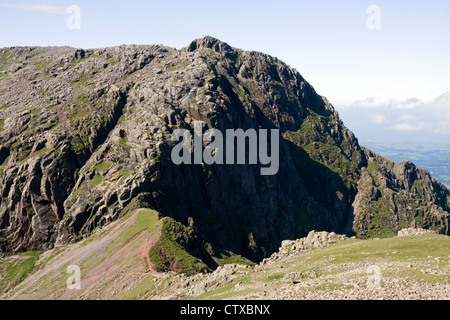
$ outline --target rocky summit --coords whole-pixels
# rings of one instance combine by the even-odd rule
[[[0,253],[6,256],[32,250],[47,250],[88,237],[94,231],[139,208],[153,209],[168,219],[166,239],[178,243],[209,266],[214,262],[207,259],[224,249],[258,263],[276,252],[283,240],[305,238],[311,230],[323,230],[360,238],[381,238],[394,236],[403,228],[422,228],[449,235],[450,192],[427,172],[410,162],[394,163],[360,146],[353,133],[347,129],[328,100],[317,94],[311,85],[294,69],[275,58],[259,52],[243,51],[211,37],[204,37],[179,50],[159,45],[140,46],[134,45],[85,50],[66,47],[16,47],[0,49]],[[279,173],[266,176],[260,174],[261,164],[211,164],[176,165],[171,160],[172,134],[177,128],[194,132],[194,122],[204,122],[203,130],[215,128],[224,132],[228,129],[280,129]],[[162,247],[150,257],[164,257]],[[168,269],[177,268],[169,262]]]

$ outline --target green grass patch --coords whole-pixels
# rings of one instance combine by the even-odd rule
[[[144,200],[147,195],[148,194],[142,193],[141,193],[130,201],[126,207],[122,210],[119,216],[119,218],[123,217],[140,208],[148,208],[149,204]]]
[[[68,118],[73,120],[88,117],[86,116],[90,115],[90,112],[78,112],[80,113],[68,114],[67,116]]]
[[[41,157],[46,154],[50,151],[49,149],[44,147],[45,148],[43,148],[32,153],[32,156],[35,157]]]
[[[127,144],[127,140],[126,137],[121,138],[119,140],[119,144],[126,150],[128,151],[132,148]]]
[[[114,66],[115,65],[118,63],[116,60],[113,60],[115,59],[111,57],[106,60],[110,63],[110,64]]]
[[[12,106],[9,104],[5,104],[1,106],[0,109],[1,110],[7,109]]]
[[[80,265],[82,274],[85,274],[101,263],[106,259],[116,253],[138,234],[144,231],[151,233],[155,232],[159,226],[157,213],[151,210],[142,210],[135,216],[130,214],[130,215],[121,218],[126,220],[134,218],[136,219],[132,224],[127,227],[112,241],[107,244],[101,255],[87,257]],[[81,242],[80,245],[84,246],[105,236],[108,231],[103,230],[97,233],[92,234]],[[133,293],[127,294],[123,292],[129,299],[133,299]]]
[[[76,153],[80,153],[81,152],[86,148],[83,142],[80,137],[76,136],[73,140],[71,144],[71,150]]]
[[[130,171],[126,170],[122,170],[124,171],[121,171],[120,176],[121,177],[124,179],[126,179],[131,174]]]
[[[167,217],[163,219],[162,233],[160,238],[154,247],[151,248],[149,253],[150,259],[160,271],[168,271],[170,270],[191,275],[208,271],[209,269],[204,262],[190,254],[187,249],[191,246],[193,241],[194,241],[192,231],[187,227],[171,218]]]
[[[146,277],[146,278],[130,291],[122,292],[121,296],[118,298],[121,300],[139,300],[143,299],[146,295],[151,294],[155,291],[155,283],[154,281],[155,277],[150,275]]]
[[[255,289],[246,289],[244,290],[234,291],[223,293],[225,294],[220,294],[216,295],[210,299],[217,300],[227,300],[237,296],[245,295],[251,293],[255,291]],[[210,300],[208,299],[203,299],[206,300]]]
[[[241,282],[242,285],[246,285],[251,284],[250,278],[247,276],[242,278],[234,280],[233,282],[225,286],[218,288],[214,290],[208,291],[198,296],[189,299],[193,300],[218,300],[229,299],[237,295],[244,295],[256,291],[253,289],[235,290],[237,283]]]
[[[79,89],[86,85],[91,79],[86,75],[85,76],[84,74],[80,76],[79,79],[74,82],[71,83],[71,86],[77,89]]]
[[[93,182],[94,186],[97,186],[101,184],[103,180],[103,177],[101,175],[97,175],[92,179],[92,184]]]
[[[284,276],[287,274],[283,273],[276,273],[278,274],[274,274],[267,277],[268,280],[272,282],[273,281],[274,281],[284,278]]]
[[[46,68],[49,64],[48,62],[42,61],[34,61],[33,64],[38,70],[42,70]]]
[[[278,86],[282,86],[283,85],[280,81],[274,80],[273,79],[273,83]]]
[[[17,155],[17,156],[16,160],[18,164],[21,164],[26,162],[30,159],[31,153],[30,155],[29,151],[26,151],[22,153]]]
[[[152,210],[144,209],[145,210],[140,210],[138,214],[134,223],[126,229],[112,242],[108,246],[105,250],[105,257],[117,250],[125,245],[138,234],[146,230],[149,234],[153,233],[156,229],[158,225],[158,217],[157,213]],[[89,240],[89,238],[85,240]]]
[[[374,161],[370,161],[367,166],[367,169],[371,175],[374,180],[376,185],[378,186],[380,185],[380,181],[379,180],[378,175],[380,172],[380,168],[378,163]]]
[[[364,214],[359,216],[356,221],[358,221],[365,218],[367,227],[366,234],[358,234],[359,237],[368,238],[387,238],[396,236],[397,234],[395,230],[395,215],[391,212],[391,208],[390,203],[388,197],[384,195],[378,199],[378,201],[370,205],[364,207]]]
[[[118,240],[123,243],[126,243],[140,232],[146,230],[149,234],[153,232],[155,228],[158,218],[157,214],[152,210],[148,209],[143,209],[139,211],[139,212],[135,223],[131,226],[118,237]]]
[[[182,67],[185,68],[191,64],[191,62],[189,61],[183,61],[181,64]]]
[[[96,59],[100,59],[105,58],[105,56],[101,54],[99,55],[92,54],[88,57],[91,58]]]
[[[77,198],[80,194],[81,190],[84,189],[87,183],[86,181],[83,181],[78,189],[72,193],[72,197],[75,198]]]
[[[20,254],[19,258],[13,257],[4,259],[0,261],[0,273],[1,277],[0,286],[0,294],[8,291],[16,286],[26,278],[33,270],[36,262],[42,252],[41,250],[36,252],[28,252]]]
[[[112,163],[113,162],[106,161],[108,162],[103,162],[100,164],[94,167],[94,170],[98,173],[105,171],[111,167]]]
[[[412,259],[423,262],[430,261],[435,261],[434,258],[440,258],[443,267],[450,261],[450,237],[434,234],[423,236],[415,236],[374,240],[364,240],[348,239],[328,247],[310,251],[303,254],[301,260],[306,263],[298,264],[299,257],[290,259],[283,264],[287,266],[292,265],[294,271],[305,271],[316,270],[319,268],[323,269],[328,266],[355,263],[376,264],[383,261],[388,262],[393,261],[408,262]],[[332,256],[333,260],[324,260],[324,257],[329,257]]]

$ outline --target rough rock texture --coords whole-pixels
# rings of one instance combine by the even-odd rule
[[[294,240],[286,240],[282,242],[281,246],[277,252],[273,254],[270,258],[265,259],[260,263],[262,264],[274,262],[285,258],[291,256],[296,256],[306,251],[310,250],[329,246],[337,242],[347,239],[347,235],[340,235],[333,232],[328,232],[324,231],[320,232],[312,231],[308,235],[308,236],[300,239]]]
[[[431,233],[435,233],[434,231],[421,228],[405,228],[401,230],[399,230],[397,235],[398,237],[411,236],[415,236],[427,234]]]
[[[205,275],[199,274],[195,276],[188,278],[184,284],[184,287],[188,289],[186,293],[186,297],[192,297],[200,295],[206,292],[214,290],[225,286],[230,284],[237,277],[236,273],[240,273],[244,272],[240,269],[249,269],[249,267],[243,267],[242,265],[234,264],[228,264],[223,266],[219,267],[213,272],[209,274]]]
[[[353,204],[355,217],[353,228],[359,237],[395,236],[398,230],[405,228],[423,228],[430,229],[443,234],[449,234],[449,208],[450,200],[448,190],[433,178],[428,171],[418,168],[412,163],[408,161],[400,163],[395,163],[366,150],[368,161],[368,167],[361,170],[361,177],[358,183],[358,193]]]
[[[320,232],[312,231],[305,238],[294,241],[283,241],[280,251],[284,251],[286,250],[290,251],[294,250],[307,250],[315,248],[319,248],[331,245],[332,244],[346,239],[346,235],[338,235],[333,232],[330,233],[325,231]]]
[[[210,37],[193,41],[187,48],[177,50],[161,46],[127,46],[90,50],[67,48],[7,48],[0,51],[0,252],[7,253],[49,248],[76,239],[117,218],[123,209],[144,204],[187,225],[191,216],[198,233],[214,246],[230,250],[254,260],[260,260],[276,251],[282,240],[300,238],[313,229],[350,233],[354,230],[361,237],[394,233],[403,227],[424,227],[448,234],[449,191],[426,172],[415,167],[411,163],[395,164],[361,148],[353,134],[344,126],[338,114],[326,99],[318,95],[299,73],[277,59],[261,53],[242,51]],[[205,129],[281,129],[280,170],[276,176],[260,176],[260,165],[175,165],[169,160],[172,147],[171,134],[177,128],[193,129],[194,120],[204,121]]]

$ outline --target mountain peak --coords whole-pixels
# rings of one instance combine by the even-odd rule
[[[233,49],[226,43],[218,39],[208,35],[202,38],[197,39],[193,40],[187,48],[187,52],[192,52],[199,49],[205,48],[212,49],[217,52],[222,51],[232,51]]]
[[[0,203],[0,254],[46,249],[87,235],[137,207],[151,208],[183,224],[190,224],[211,247],[226,249],[256,261],[273,254],[283,240],[300,238],[313,229],[346,233],[354,232],[358,237],[389,236],[402,227],[423,227],[449,234],[450,194],[444,187],[430,178],[429,174],[415,167],[395,165],[363,150],[354,136],[344,125],[331,105],[312,88],[296,71],[268,55],[238,50],[215,38],[209,36],[195,40],[182,51],[156,46],[127,46],[90,50],[52,48],[0,50]],[[205,130],[214,128],[223,132],[230,129],[280,129],[282,136],[279,147],[279,173],[274,176],[260,176],[261,164],[223,165],[176,165],[171,159],[173,145],[169,143],[172,133],[179,128],[193,132],[196,120],[205,123]]]

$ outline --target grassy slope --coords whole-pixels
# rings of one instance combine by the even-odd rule
[[[31,299],[163,299],[175,294],[181,299],[276,299],[365,298],[379,298],[396,299],[411,288],[415,292],[405,298],[419,299],[432,296],[427,290],[435,288],[442,299],[450,285],[450,237],[433,234],[419,236],[370,240],[348,239],[328,247],[310,251],[275,262],[271,262],[254,267],[239,265],[229,281],[193,296],[187,294],[190,288],[204,281],[205,277],[197,275],[189,277],[168,273],[147,272],[148,267],[142,252],[148,252],[147,242],[157,243],[161,234],[162,220],[158,220],[155,212],[148,210],[137,210],[80,242],[48,252],[31,252],[1,260],[0,264],[1,286],[0,298]],[[74,264],[81,266],[82,290],[66,290],[66,281],[69,276],[66,272],[67,266]],[[381,273],[381,290],[371,291],[367,288],[368,266],[379,266]]]
[[[286,298],[299,299],[314,296],[307,293],[314,291],[322,291],[322,297],[341,297],[340,292],[354,293],[356,298],[370,298],[372,293],[367,287],[367,281],[372,274],[367,272],[370,266],[376,266],[380,267],[381,283],[381,290],[375,293],[380,294],[387,292],[392,283],[400,282],[407,286],[416,284],[425,286],[438,284],[442,286],[442,294],[447,294],[448,300],[450,292],[446,291],[450,285],[450,237],[432,234],[428,235],[374,240],[361,240],[349,239],[326,248],[317,249],[300,255],[264,265],[248,275],[244,274],[236,279],[233,283],[245,282],[249,284],[237,287],[230,285],[227,290],[219,290],[217,297],[213,291],[208,297],[213,298],[222,296],[240,298]],[[293,280],[299,281],[295,294],[289,295],[286,291],[292,290]],[[391,298],[396,299],[396,292],[391,293],[383,298]],[[277,297],[272,296],[268,291],[278,291]],[[293,279],[287,275],[297,274]]]
[[[57,248],[48,252],[28,253],[0,260],[0,273],[1,277],[0,298],[52,299],[59,298],[67,299],[78,298],[90,299],[103,298],[113,298],[116,294],[118,298],[135,298],[143,294],[143,289],[138,284],[147,283],[154,277],[150,274],[146,274],[148,267],[146,260],[141,255],[147,241],[154,236],[158,236],[161,226],[156,213],[150,210],[139,210],[134,212],[105,228],[99,230],[89,237],[78,243],[63,247]],[[66,290],[66,281],[71,274],[67,273],[68,265],[78,265],[81,270],[83,291]],[[105,291],[105,286],[112,287],[102,281],[105,277],[114,278],[123,270],[130,270],[130,276],[121,279],[120,283],[125,282],[137,284],[127,290],[109,289]],[[133,282],[129,277],[135,278]]]
[[[149,254],[150,259],[155,265],[158,271],[167,271],[171,270],[189,275],[194,275],[198,273],[205,272],[209,269],[204,262],[188,253],[185,247],[188,247],[189,242],[192,241],[188,228],[171,218],[167,217],[163,219],[162,224],[161,236],[157,243],[150,249]]]
[[[26,278],[29,273],[35,268],[36,261],[39,257],[42,252],[38,251],[36,252],[27,252],[13,258],[9,258],[0,260],[0,294],[6,292],[14,287]]]

